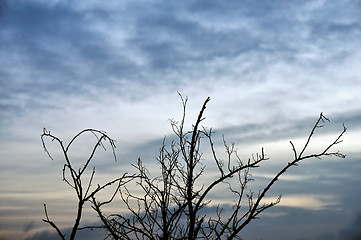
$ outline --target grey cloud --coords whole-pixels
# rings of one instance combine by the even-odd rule
[[[306,138],[309,134],[318,117],[318,116],[300,119],[289,119],[285,122],[279,124],[278,119],[267,122],[254,123],[223,128],[214,129],[213,140],[217,146],[223,145],[222,135],[224,135],[225,139],[228,143],[234,142],[236,146],[242,144],[251,144],[269,142],[276,140],[283,140],[287,143],[297,138],[302,137]],[[342,123],[351,131],[359,129],[360,127],[359,123],[361,119],[360,113],[356,112],[347,112],[342,114],[338,114],[333,116],[325,115],[330,118],[331,123],[325,122],[323,128],[319,128],[315,133],[316,136],[333,133],[335,136],[343,130]],[[120,158],[131,162],[135,161],[134,157],[140,157],[146,161],[152,161],[157,154],[163,140],[159,138],[137,145],[120,156]],[[169,143],[172,139],[176,139],[174,134],[169,134],[166,139],[166,143]],[[134,156],[134,152],[139,153],[139,156]],[[342,163],[339,167],[343,167]],[[330,139],[330,144],[333,139]],[[290,152],[292,151],[290,145]],[[341,143],[340,148],[342,148]],[[204,126],[209,127],[213,126]]]
[[[350,216],[338,211],[314,211],[288,207],[283,207],[275,206],[260,215],[260,219],[256,219],[250,222],[240,234],[245,239],[289,240],[292,239],[307,239],[312,240],[325,239],[325,236],[330,237],[326,239],[349,240],[356,240],[359,235],[360,217],[359,215],[349,228],[343,228],[344,224]],[[86,230],[77,232],[77,239],[104,239],[104,232],[100,230]],[[25,239],[28,240],[42,239],[43,240],[58,238],[56,231],[45,231],[39,232]],[[214,216],[216,210],[216,206],[206,206],[201,211],[208,216]],[[224,217],[231,212],[232,205],[222,205]],[[71,228],[62,230],[68,234]],[[89,225],[96,225],[99,223],[92,223]],[[334,226],[334,222],[340,223]],[[276,214],[273,216],[268,214]],[[280,213],[283,215],[276,215]]]
[[[188,5],[171,2],[157,4],[157,9],[152,5],[146,4],[137,10],[133,5],[132,11],[136,16],[135,33],[133,37],[129,39],[128,44],[134,48],[138,48],[149,61],[149,70],[154,69],[158,71],[165,70],[190,70],[194,66],[202,66],[218,57],[225,57],[231,62],[237,56],[253,53],[258,53],[265,57],[270,56],[276,56],[289,64],[304,64],[302,56],[312,46],[327,51],[332,48],[331,58],[339,59],[340,52],[345,51],[336,46],[341,42],[350,42],[338,28],[342,28],[347,31],[351,39],[357,39],[359,29],[356,14],[351,14],[351,24],[335,23],[329,22],[334,18],[328,15],[319,17],[316,13],[323,11],[322,7],[318,10],[307,10],[307,3],[298,5],[280,2],[245,3],[231,5],[215,1],[211,3],[192,3]],[[239,26],[232,29],[224,28],[220,31],[210,27],[204,27],[201,23],[217,22],[216,18],[223,26],[243,23],[247,28]],[[315,68],[321,66],[325,67],[325,63],[322,58],[308,60],[310,67]],[[304,14],[312,16],[304,22],[295,17]],[[326,25],[325,33],[316,30],[320,24]],[[341,6],[327,2],[333,11]],[[351,3],[346,3],[345,8],[352,8]],[[330,33],[334,36],[331,40],[327,37]],[[227,76],[227,71],[222,70],[222,74]]]
[[[355,34],[360,33],[361,29],[361,25],[357,22],[345,23],[337,23],[330,22],[326,23],[318,23],[314,25],[313,32],[315,35],[325,37],[325,35],[329,36],[334,35],[339,35],[344,34],[349,37],[354,35]]]
[[[133,19],[130,24],[135,23],[135,31],[134,36],[127,40],[127,45],[133,49],[139,49],[141,57],[149,58],[150,62],[148,71],[164,69],[177,69],[188,62],[197,63],[204,61],[209,61],[216,57],[228,56],[232,57],[252,50],[265,51],[260,45],[265,42],[269,46],[274,45],[274,51],[285,50],[288,44],[283,37],[274,37],[275,32],[280,35],[280,31],[274,31],[275,27],[279,27],[283,30],[290,30],[289,26],[297,22],[288,17],[280,22],[279,12],[289,8],[281,4],[272,2],[272,4],[265,2],[259,5],[251,2],[231,6],[222,2],[207,3],[206,10],[211,14],[204,16],[200,14],[200,21],[206,21],[214,17],[219,17],[229,12],[236,16],[240,15],[239,19],[220,19],[225,23],[232,24],[234,20],[239,21],[252,17],[256,20],[250,22],[257,32],[261,31],[262,35],[252,36],[247,29],[240,29],[221,31],[216,31],[202,27],[198,21],[186,16],[190,14],[197,16],[197,12],[189,11],[197,8],[193,4],[183,6],[178,3],[159,3],[153,4],[129,4],[127,8]],[[104,70],[100,76],[95,70],[90,72],[96,76],[106,78],[107,74],[122,77],[120,73],[130,74],[125,69],[138,70],[137,66],[120,53],[118,60],[107,44],[102,35],[90,31],[92,28],[84,16],[89,16],[95,23],[105,21],[110,15],[118,12],[105,12],[105,10],[91,10],[94,12],[77,12],[65,7],[51,8],[34,5],[23,10],[24,16],[16,20],[19,26],[27,26],[21,29],[21,34],[30,38],[25,45],[33,55],[37,55],[34,62],[39,66],[43,66],[46,61],[49,71],[63,68],[71,73],[68,78],[80,77],[75,68],[63,64],[69,57],[65,55],[58,56],[54,53],[43,52],[40,48],[38,40],[42,38],[59,44],[70,54],[74,54],[74,48],[78,52],[80,60],[90,65],[89,69],[96,67]],[[263,19],[256,19],[258,10]],[[201,9],[206,3],[196,3]],[[161,35],[168,35],[169,39],[163,40]],[[124,71],[114,73],[115,69],[123,69]],[[295,51],[292,47],[288,47],[289,51]],[[245,14],[244,11],[249,11],[249,15]],[[298,8],[292,7],[293,12]],[[110,24],[116,24],[110,20]]]
[[[351,240],[356,240],[361,239],[361,213],[358,213],[356,217],[350,226],[344,229],[339,233],[340,237],[340,239]]]
[[[243,52],[249,51],[258,48],[259,39],[255,39],[246,31],[241,29],[237,30],[220,31],[204,28],[197,20],[187,19],[187,12],[182,15],[175,9],[171,9],[170,12],[154,13],[141,12],[142,16],[138,20],[136,26],[137,31],[135,37],[128,42],[140,47],[144,53],[148,56],[153,67],[160,69],[172,67],[176,69],[181,68],[188,63],[199,63],[205,61],[210,61],[216,57],[231,56],[233,57]],[[165,40],[163,36],[167,36]]]
[[[66,50],[61,39],[72,35],[73,33],[67,25],[76,25],[78,20],[76,15],[70,12],[58,9],[46,8],[40,5],[33,5],[29,4],[18,8],[13,7],[8,9],[8,15],[3,23],[1,34],[4,40],[4,44],[1,49],[7,56],[12,65],[9,69],[1,69],[7,72],[8,78],[2,80],[7,82],[7,90],[11,92],[13,97],[20,93],[31,94],[32,96],[44,94],[56,90],[63,90],[69,93],[72,88],[71,84],[75,74],[66,66],[67,59],[64,54],[59,53]],[[44,43],[52,45],[52,49],[45,49]],[[59,75],[68,76],[59,79]],[[7,34],[8,30],[12,34]]]
[[[291,3],[283,1],[271,1],[273,2],[265,1],[253,1],[249,0],[245,1],[213,1],[211,2],[204,0],[200,1],[192,1],[189,5],[189,10],[196,12],[210,12],[221,15],[226,14],[234,14],[238,15],[240,14],[244,14],[251,17],[267,17],[278,14],[284,10],[282,9],[288,9],[294,5]]]
[[[77,240],[102,239],[106,236],[105,235],[103,231],[98,230],[94,229],[96,230],[88,230],[78,231],[76,237]],[[25,240],[40,240],[38,239],[45,240],[52,240],[57,239],[59,238],[58,234],[54,231],[44,231],[36,233],[33,235],[24,239]],[[68,229],[64,229],[63,232],[65,232],[69,237],[71,229],[70,228]]]
[[[320,7],[310,10],[307,14],[309,16],[305,22],[309,28],[309,33],[308,40],[313,44],[322,46],[324,48],[332,48],[336,50],[334,45],[345,44],[345,42],[353,43],[357,42],[358,37],[361,33],[360,17],[358,4],[353,1],[345,1],[341,2],[329,1],[325,1]]]
[[[284,139],[286,142],[300,136],[306,137],[310,132],[318,117],[317,114],[315,117],[303,119],[292,119],[292,116],[288,116],[288,119],[283,122],[278,122],[280,119],[270,119],[266,122],[255,123],[230,127],[219,129],[215,129],[216,133],[223,134],[230,141],[237,143],[253,143],[259,141],[268,141]],[[324,123],[324,127],[318,130],[314,135],[322,135],[324,134],[341,132],[343,128],[342,126],[343,122],[347,128],[354,129],[358,129],[361,116],[358,112],[349,112],[348,113],[338,114],[334,116],[325,115],[331,119],[331,123]]]
[[[341,208],[344,215],[352,216],[356,212],[361,210],[358,200],[361,193],[361,189],[358,183],[361,181],[359,174],[361,167],[360,159],[350,158],[338,162],[330,158],[325,158],[321,160],[311,159],[300,163],[298,167],[292,168],[279,179],[274,186],[271,192],[275,195],[284,194],[284,198],[288,195],[308,194],[318,195],[321,193],[325,196],[332,196],[333,198],[334,204],[327,207],[328,210],[338,212]],[[279,164],[274,164],[277,166],[261,169],[258,171],[264,171],[269,174],[275,175],[281,168]],[[262,183],[270,180],[266,180],[259,177],[255,173],[256,185],[261,189],[264,187]],[[298,176],[300,180],[287,180],[287,175]],[[275,159],[271,157],[271,161]],[[253,189],[256,191],[259,189]]]
[[[44,232],[40,232],[35,234],[31,236],[26,238],[25,240],[37,240],[41,239],[46,240],[52,240],[57,238],[59,236],[55,233],[54,233],[47,231],[42,231]]]
[[[1,76],[5,79],[16,79],[7,84],[5,92],[12,93],[12,99],[20,92],[25,93],[37,98],[49,93],[72,95],[81,93],[87,94],[86,86],[105,89],[112,91],[123,86],[113,85],[120,80],[127,84],[144,83],[151,85],[166,84],[170,86],[181,86],[182,78],[187,79],[187,75],[196,68],[202,72],[206,63],[211,62],[217,57],[228,58],[230,62],[237,56],[255,51],[266,56],[277,54],[281,58],[292,60],[297,51],[292,43],[293,39],[297,42],[299,37],[297,29],[291,26],[302,24],[283,12],[296,12],[299,7],[281,2],[263,2],[259,4],[251,1],[244,3],[225,3],[221,1],[210,2],[181,3],[176,2],[140,3],[129,3],[122,9],[102,9],[76,10],[66,3],[53,6],[30,2],[26,3],[10,4],[4,8],[1,35],[5,42],[1,50],[8,56],[7,61],[12,63],[10,68],[1,68]],[[124,49],[116,47],[111,44],[103,33],[106,29],[97,30],[92,24],[106,23],[110,25],[130,25],[129,37],[124,40]],[[248,28],[225,29],[221,31],[203,27],[202,23],[216,18],[225,25],[245,21]],[[140,59],[145,59],[145,65],[141,66],[129,59],[123,51],[125,49],[134,49]],[[227,69],[219,69],[220,75],[227,76]],[[115,18],[120,13],[127,16],[123,19]],[[288,32],[296,34],[290,39]],[[171,78],[167,78],[166,74],[173,74]],[[317,20],[311,19],[310,26]],[[227,18],[229,13],[233,18]],[[326,31],[335,32],[331,29]]]
[[[102,36],[89,30],[85,16],[64,5],[51,6],[33,2],[22,2],[5,5],[2,15],[0,35],[2,42],[0,47],[3,57],[0,61],[0,84],[3,86],[0,91],[0,107],[4,116],[3,121],[12,117],[21,115],[29,109],[55,107],[58,100],[64,99],[64,94],[68,98],[82,94],[87,94],[87,86],[103,89],[113,89],[111,78],[119,76],[125,78],[130,77],[136,73],[132,64],[125,58],[116,59],[118,55],[113,55],[114,51],[106,44]],[[51,101],[44,101],[44,99],[51,99]]]
[[[2,33],[6,40],[5,44],[9,47],[1,49],[11,56],[11,51],[20,55],[21,59],[15,62],[15,66],[21,67],[30,74],[27,78],[23,78],[21,83],[25,84],[24,89],[37,89],[32,84],[37,84],[43,90],[63,89],[69,92],[76,85],[72,85],[72,80],[78,76],[77,69],[72,63],[72,55],[74,55],[74,49],[81,48],[95,38],[92,34],[86,31],[83,27],[85,23],[83,16],[69,9],[60,7],[49,7],[34,3],[30,3],[22,6],[15,6],[9,9],[9,15],[6,20]],[[7,36],[7,29],[13,33]],[[31,83],[32,87],[25,85],[30,85]]]
[[[272,240],[305,239],[312,240],[321,239],[320,237],[328,236],[331,238],[321,238],[324,239],[342,239],[337,237],[338,230],[344,226],[341,222],[346,220],[350,216],[334,211],[312,211],[293,208],[287,208],[275,206],[268,211],[268,213],[277,213],[281,212],[284,215],[271,217],[261,216],[261,219],[253,221],[244,232],[245,239],[263,239]],[[340,222],[340,225],[335,225],[334,222]]]
[[[159,11],[149,10],[150,6],[146,7],[134,12],[139,15],[136,24],[136,32],[133,38],[129,40],[130,44],[134,43],[135,47],[139,46],[156,68],[183,68],[188,66],[187,63],[200,64],[213,61],[217,57],[227,57],[231,58],[254,51],[267,53],[271,50],[272,54],[278,51],[286,52],[293,51],[292,48],[287,48],[288,43],[281,40],[285,40],[279,36],[276,37],[273,35],[280,32],[273,29],[278,26],[286,30],[290,24],[289,19],[286,19],[286,24],[281,24],[285,19],[275,24],[276,19],[268,19],[268,16],[262,15],[267,20],[256,19],[257,13],[253,14],[254,19],[250,20],[250,16],[243,13],[246,8],[251,12],[259,10],[259,8],[250,4],[239,4],[231,5],[215,2],[204,4],[200,3],[199,12],[195,12],[193,4],[180,6],[174,3],[161,4],[160,8],[167,11]],[[217,20],[224,26],[238,24],[247,25],[247,28],[242,27],[238,27],[230,29],[225,28],[221,30],[210,27],[205,27],[201,24]],[[263,21],[268,26],[262,26],[258,21]],[[266,9],[265,12],[268,12],[267,7],[263,6],[260,9]],[[233,17],[227,18],[227,17],[230,11]],[[265,48],[261,45],[265,43],[269,47]],[[273,49],[268,48],[273,45]],[[163,36],[167,36],[166,40]],[[253,32],[257,33],[255,36]]]
[[[8,13],[3,21],[1,34],[4,40],[1,50],[9,56],[8,61],[14,59],[12,67],[8,70],[2,69],[19,83],[11,83],[11,87],[24,91],[38,91],[38,93],[58,91],[69,94],[74,92],[78,93],[85,85],[107,86],[112,75],[118,76],[129,71],[133,64],[124,57],[118,60],[113,50],[107,45],[104,36],[92,31],[91,24],[83,13],[77,12],[66,6],[61,5],[53,7],[32,2],[11,6],[6,9]],[[27,75],[25,79],[17,69],[21,69]]]
[[[29,231],[35,227],[35,221],[33,220],[31,221],[24,226],[23,230],[24,232],[28,232]]]

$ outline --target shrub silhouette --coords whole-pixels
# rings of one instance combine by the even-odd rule
[[[299,152],[290,140],[294,156],[293,160],[289,162],[265,185],[264,189],[257,194],[246,188],[252,179],[250,173],[252,169],[259,167],[262,162],[268,160],[263,149],[246,161],[241,160],[237,153],[234,144],[228,145],[223,138],[226,155],[226,161],[218,158],[212,137],[213,131],[202,126],[205,110],[210,98],[206,99],[191,130],[184,129],[186,115],[187,99],[180,95],[183,108],[182,119],[178,122],[171,119],[171,126],[176,137],[168,146],[164,140],[156,159],[162,171],[158,177],[152,177],[140,158],[134,166],[136,172],[132,174],[125,173],[120,177],[92,189],[93,179],[95,172],[94,168],[88,181],[83,181],[83,175],[98,148],[105,148],[104,143],[108,142],[116,160],[115,149],[115,141],[108,136],[105,132],[93,129],[86,129],[75,135],[67,145],[44,128],[41,138],[44,149],[51,158],[45,142],[45,137],[58,142],[65,159],[63,171],[63,180],[74,190],[78,200],[78,207],[76,211],[76,216],[69,239],[74,240],[78,230],[97,227],[106,229],[105,239],[185,239],[189,240],[198,239],[241,239],[240,233],[251,221],[257,218],[265,210],[278,204],[281,199],[281,195],[272,202],[262,203],[266,194],[279,178],[292,166],[297,166],[299,162],[307,159],[328,156],[345,157],[343,153],[331,151],[332,147],[343,141],[341,139],[347,128],[343,125],[343,129],[329,145],[318,153],[305,154],[316,131],[330,120],[321,113],[306,140]],[[69,148],[77,138],[86,133],[92,133],[95,137],[96,141],[89,157],[82,168],[76,170],[69,157]],[[224,205],[219,205],[213,215],[208,215],[204,209],[212,202],[211,193],[220,186],[226,186],[226,191],[230,192],[234,198],[227,203],[233,205],[224,211]],[[102,222],[102,226],[87,226],[79,227],[85,202],[90,202],[91,206]],[[218,176],[208,176],[206,181],[200,182],[203,175],[207,174],[203,160],[203,153],[200,146],[204,141],[209,148],[211,159],[218,172]],[[113,201],[118,194],[129,214],[122,214],[116,213],[108,215],[103,214],[102,208]],[[97,197],[99,193],[115,183],[116,190],[107,201],[99,202]],[[49,218],[46,205],[44,204],[45,217],[44,221],[57,231],[60,238],[65,240],[66,236],[58,226]],[[131,192],[135,183],[142,194]]]

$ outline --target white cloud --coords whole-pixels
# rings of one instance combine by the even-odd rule
[[[280,204],[279,202],[279,206],[287,207],[300,208],[308,210],[314,210],[318,211],[322,210],[339,208],[339,202],[335,196],[325,195],[322,194],[318,195],[306,195],[308,194],[302,195],[296,194],[292,195],[284,194],[286,195],[282,195],[282,198]],[[265,197],[264,202],[270,202],[275,201],[275,198],[266,198]]]

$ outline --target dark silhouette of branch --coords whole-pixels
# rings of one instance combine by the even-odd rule
[[[246,161],[241,160],[233,143],[229,146],[223,137],[224,146],[226,151],[226,161],[219,159],[216,153],[212,137],[212,129],[208,130],[200,125],[204,119],[203,115],[210,98],[206,99],[193,126],[191,131],[184,131],[187,99],[180,95],[183,106],[183,114],[180,122],[171,119],[171,126],[179,142],[172,141],[168,149],[164,140],[157,159],[161,167],[161,177],[151,178],[146,167],[139,158],[135,167],[139,174],[137,184],[145,194],[141,196],[132,194],[127,187],[120,191],[121,198],[130,212],[130,219],[120,215],[114,215],[112,219],[117,225],[117,236],[121,239],[188,239],[240,239],[239,234],[241,230],[264,211],[278,204],[281,200],[281,195],[273,202],[261,204],[266,194],[278,179],[292,166],[297,166],[298,162],[313,157],[331,156],[344,157],[340,152],[330,152],[331,147],[341,142],[340,139],[346,130],[345,126],[335,141],[319,153],[304,155],[309,143],[317,128],[323,127],[320,123],[329,120],[321,114],[299,155],[291,141],[295,157],[293,161],[289,163],[275,175],[262,191],[255,195],[253,191],[246,192],[248,183],[253,180],[250,173],[251,169],[259,167],[262,162],[268,160],[262,148],[260,153],[253,156]],[[208,200],[210,193],[217,187],[225,184],[235,197],[231,213],[226,217],[221,206],[217,206],[216,217],[208,216],[201,210],[213,200]],[[196,184],[205,170],[205,166],[200,165],[203,154],[199,151],[202,139],[207,139],[215,165],[219,172],[219,177],[202,184]],[[243,204],[245,198],[247,205]],[[131,202],[137,202],[133,206]],[[237,181],[233,181],[236,176]]]
[[[82,184],[82,177],[98,148],[101,147],[105,150],[104,142],[108,141],[112,150],[114,158],[116,161],[115,146],[115,141],[108,136],[105,132],[94,129],[87,129],[83,130],[74,136],[66,146],[64,144],[59,138],[52,134],[44,128],[41,137],[42,144],[45,151],[51,159],[53,159],[46,146],[45,138],[49,138],[53,141],[56,141],[60,146],[60,148],[65,159],[65,163],[63,169],[63,179],[71,188],[75,190],[78,201],[77,211],[74,224],[73,224],[69,238],[71,240],[75,239],[76,234],[78,230],[84,229],[84,227],[79,227],[82,216],[84,205],[87,201],[95,202],[95,195],[109,186],[117,182],[118,184],[116,191],[120,188],[120,186],[128,181],[135,176],[128,176],[126,173],[122,176],[106,183],[102,186],[98,185],[95,189],[91,190],[95,172],[95,166],[92,170],[90,178],[86,184]],[[96,140],[97,140],[88,158],[85,162],[84,166],[77,170],[75,170],[69,157],[69,150],[76,139],[86,133],[90,133],[95,136]],[[58,233],[61,238],[65,240],[65,236],[54,222],[50,221],[47,212],[46,206],[44,203],[44,207],[46,218],[42,220],[51,225]],[[102,204],[110,203],[114,199],[115,193],[110,200]],[[69,176],[67,176],[67,171],[69,172]]]
[[[298,156],[294,144],[290,141],[295,158],[292,162],[288,162],[288,164],[280,171],[273,178],[264,189],[259,196],[248,215],[248,218],[239,226],[235,230],[227,239],[232,239],[253,219],[262,212],[268,208],[273,206],[280,202],[281,196],[280,194],[279,198],[275,202],[264,205],[259,207],[261,201],[272,186],[279,178],[282,175],[292,166],[297,166],[300,161],[310,158],[319,158],[323,156],[334,156],[343,158],[347,157],[345,155],[339,152],[329,152],[330,148],[343,141],[341,139],[347,129],[343,124],[343,129],[337,137],[335,141],[328,145],[324,150],[319,153],[306,155],[304,157],[303,154],[309,145],[310,141],[314,134],[316,129],[324,126],[319,124],[325,120],[329,122],[331,121],[321,113],[318,119],[312,129],[310,133],[306,142]]]
[[[201,126],[210,97],[204,101],[196,120],[189,131],[185,130],[186,111],[188,99],[179,94],[181,99],[183,110],[180,122],[171,119],[170,123],[176,139],[171,140],[168,145],[165,137],[156,160],[160,167],[160,172],[158,176],[151,175],[148,169],[140,158],[133,166],[136,172],[132,175],[125,174],[103,185],[91,188],[95,173],[94,167],[87,183],[82,185],[82,177],[99,146],[105,149],[104,142],[108,140],[115,158],[115,141],[109,138],[105,132],[92,129],[85,129],[73,137],[66,147],[62,141],[45,129],[41,137],[45,152],[52,158],[43,139],[47,137],[59,144],[65,159],[63,170],[63,179],[75,192],[78,198],[78,208],[76,219],[69,239],[74,239],[75,235],[78,230],[90,228],[102,228],[107,231],[106,239],[123,239],[128,240],[135,239],[164,240],[229,239],[241,239],[240,235],[242,230],[253,220],[259,218],[262,212],[278,204],[281,200],[281,195],[272,202],[262,203],[267,193],[288,169],[299,164],[303,160],[328,156],[344,158],[345,154],[330,150],[336,145],[342,142],[341,138],[347,130],[345,126],[339,135],[320,152],[306,154],[313,136],[321,128],[330,120],[321,113],[299,153],[291,140],[290,142],[295,159],[287,163],[256,195],[249,187],[249,183],[253,180],[251,173],[253,169],[260,167],[263,162],[269,160],[263,149],[246,160],[240,158],[234,143],[227,144],[224,135],[222,138],[225,151],[225,156],[224,160],[218,157],[213,140],[213,130]],[[68,156],[69,148],[79,136],[88,132],[92,133],[96,139],[96,143],[92,149],[89,157],[79,170],[75,170]],[[212,194],[220,187],[225,187],[224,191],[233,196],[233,206],[225,212],[222,205],[218,204],[214,213],[209,215],[204,209],[212,205]],[[92,208],[101,220],[103,226],[91,226],[79,227],[82,213],[85,202],[90,202]],[[104,214],[102,208],[115,200],[117,195],[128,213],[121,214],[113,213],[108,215]],[[99,202],[95,196],[112,184],[117,184],[114,192],[107,201]],[[206,157],[212,158],[206,164],[213,165],[218,172],[216,176],[212,175],[208,176],[206,172],[206,167],[203,163]],[[42,219],[55,229],[62,240],[66,237],[57,226],[49,218],[44,204],[46,219]],[[204,146],[209,147],[209,155],[203,155]]]
[[[47,209],[46,204],[44,204],[44,210],[46,218],[47,219],[41,219],[45,222],[49,224],[55,229],[62,240],[65,240],[65,235],[63,235],[59,228],[58,228],[54,222],[50,221],[50,218],[49,220]]]

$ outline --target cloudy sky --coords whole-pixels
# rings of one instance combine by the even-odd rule
[[[344,140],[337,148],[348,155],[346,159],[326,158],[319,160],[312,159],[287,173],[274,189],[270,197],[283,193],[282,203],[250,225],[243,236],[248,239],[352,239],[361,225],[361,142],[361,69],[361,4],[360,0],[330,1],[220,1],[195,0],[191,1],[132,1],[0,0],[0,239],[54,239],[53,230],[43,222],[43,203],[47,203],[53,220],[67,227],[73,220],[73,196],[62,179],[61,172],[63,161],[60,157],[51,161],[43,151],[40,136],[43,126],[65,141],[84,128],[94,128],[106,131],[117,143],[118,162],[113,162],[111,158],[96,160],[100,176],[112,178],[126,171],[131,171],[130,164],[140,157],[151,166],[163,137],[172,133],[168,119],[181,117],[181,102],[177,92],[189,97],[188,113],[189,121],[193,120],[206,97],[211,96],[204,124],[214,130],[239,146],[240,156],[246,159],[263,146],[271,161],[266,164],[263,171],[254,175],[263,181],[271,176],[293,156],[289,140],[294,140],[299,148],[322,111],[332,121],[312,143],[316,150],[331,141],[342,129],[342,122],[349,128]],[[57,148],[53,146],[52,151],[56,154]]]

